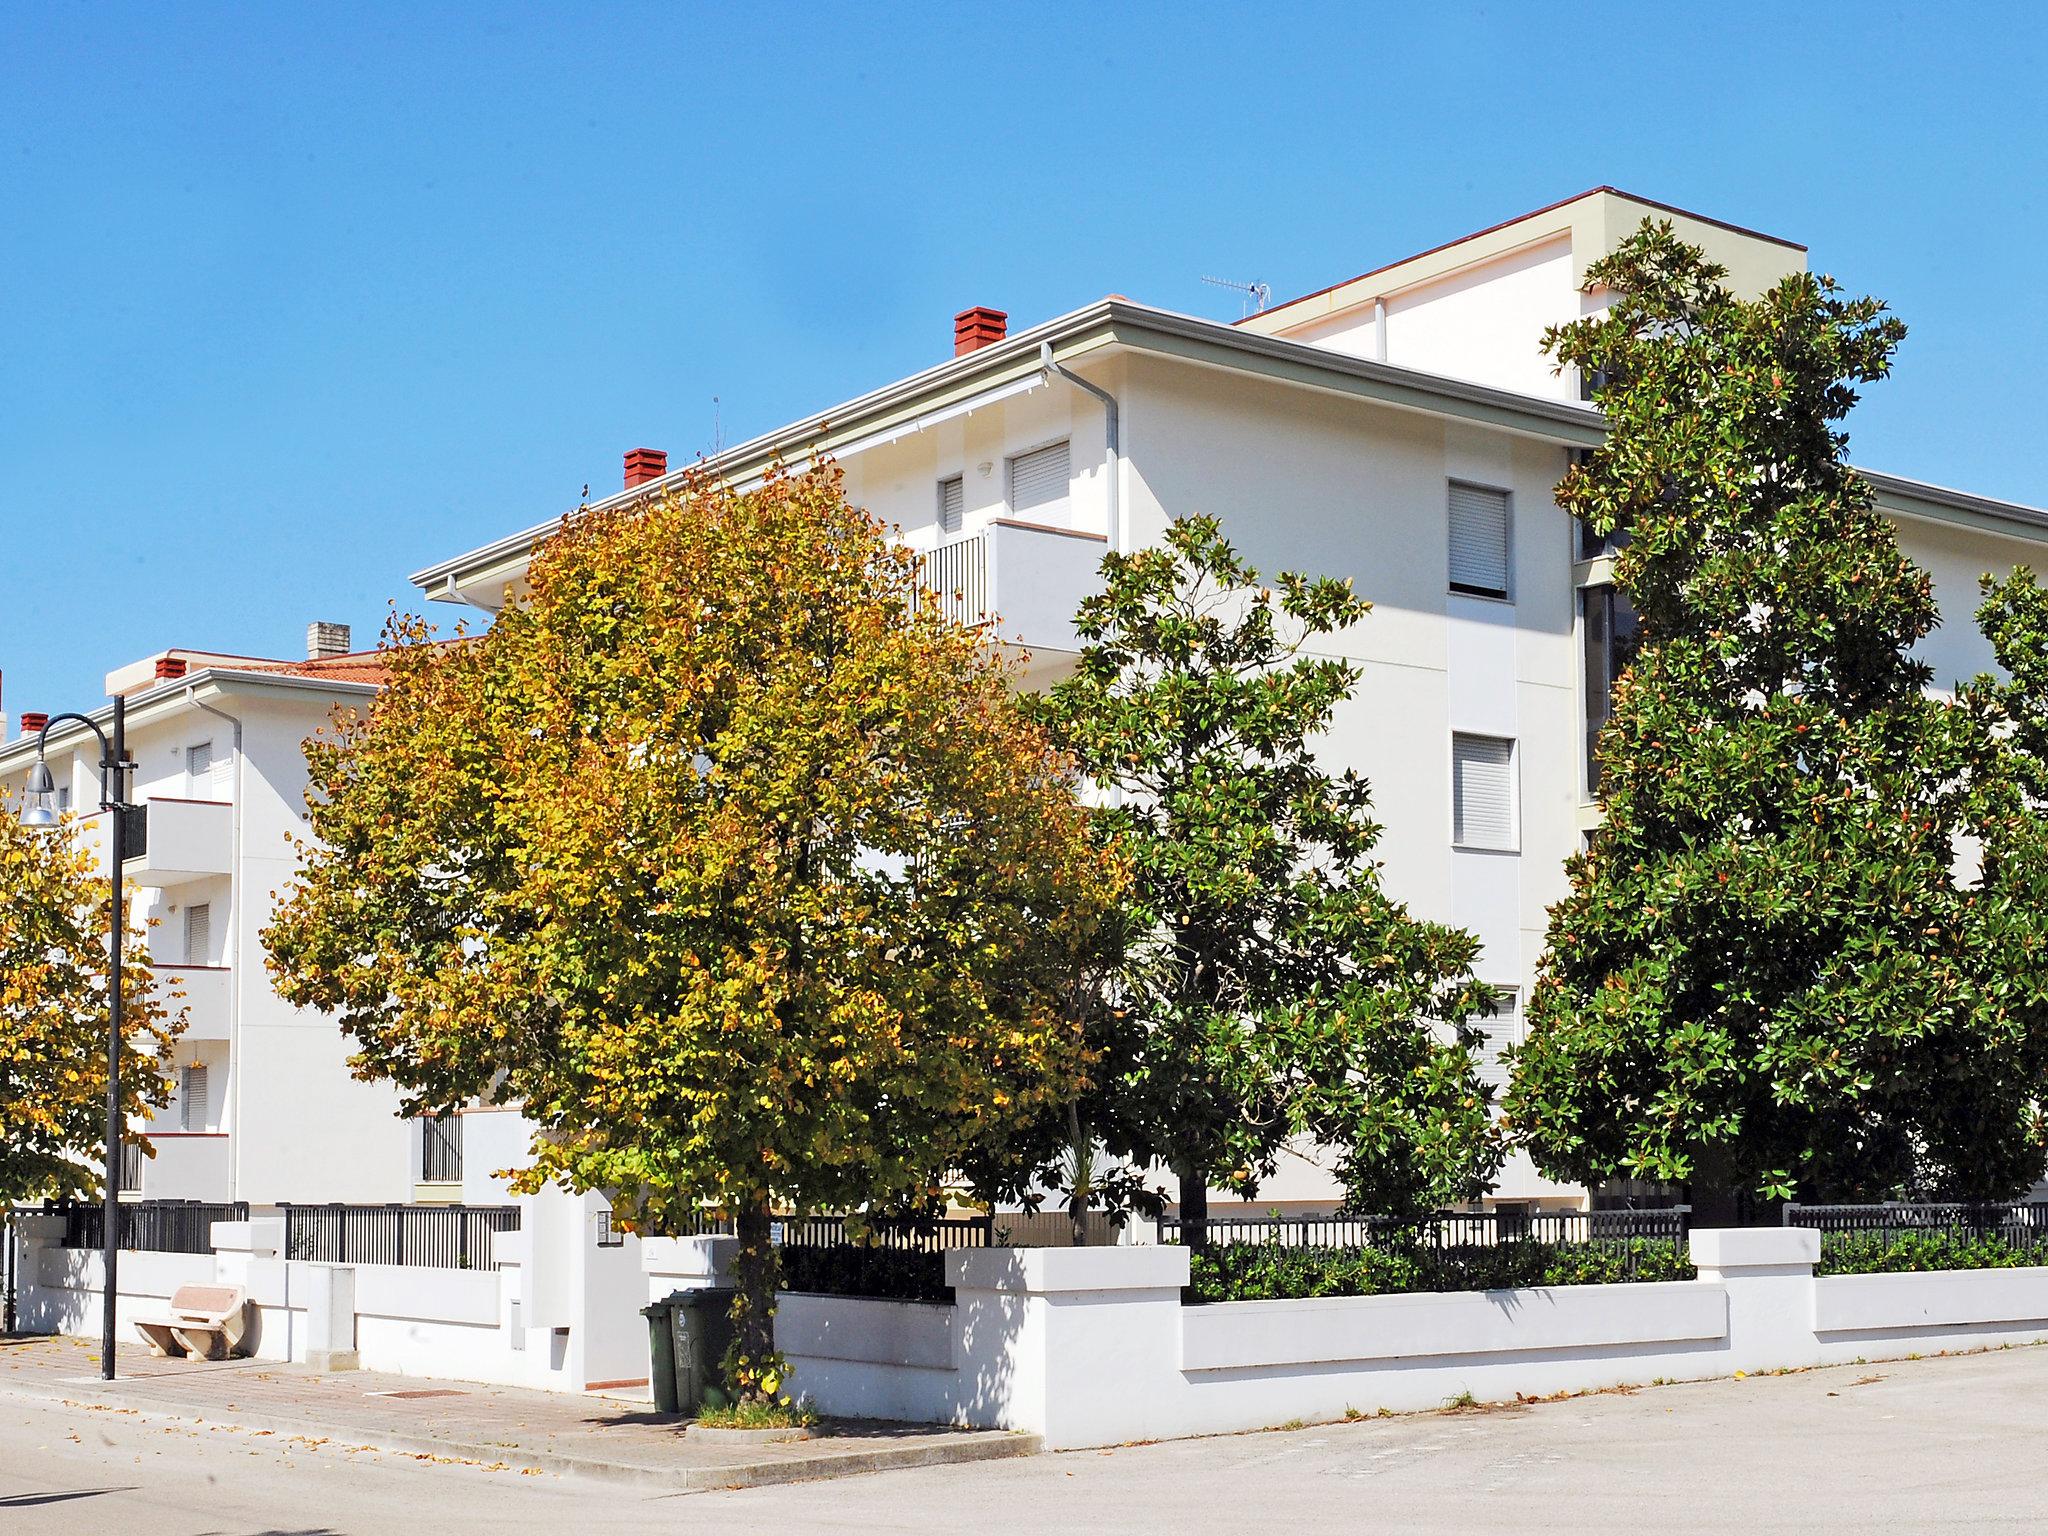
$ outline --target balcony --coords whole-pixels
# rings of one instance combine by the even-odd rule
[[[186,1041],[227,1041],[230,1037],[232,971],[226,967],[195,966],[154,963],[151,967],[167,1007],[185,1009],[187,1020]],[[174,1002],[167,997],[172,989],[182,994],[182,998]]]
[[[223,1133],[191,1133],[145,1128],[156,1155],[151,1159],[124,1148],[123,1194],[144,1199],[226,1201],[232,1197],[231,1137]],[[127,1172],[130,1167],[138,1177],[132,1183]]]
[[[153,799],[124,812],[124,878],[142,886],[165,887],[228,874],[232,867],[232,806],[226,802],[179,799]]]
[[[1073,624],[1076,609],[1084,597],[1100,590],[1099,566],[1108,544],[1102,535],[1008,519],[996,519],[982,530],[938,545],[923,555],[923,580],[951,619],[970,626],[992,625],[999,637],[1034,654],[1027,676],[1058,664],[1081,649]]]

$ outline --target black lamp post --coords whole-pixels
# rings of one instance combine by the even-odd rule
[[[103,1227],[104,1292],[101,1375],[108,1381],[116,1376],[116,1328],[123,1117],[120,1088],[120,1060],[122,1040],[122,981],[125,926],[123,875],[126,824],[134,765],[125,759],[125,700],[118,694],[113,701],[111,740],[95,721],[79,713],[58,714],[45,722],[38,738],[37,755],[26,783],[21,823],[35,828],[59,825],[54,780],[45,756],[49,729],[63,720],[75,720],[90,729],[101,743],[101,808],[110,815],[111,909],[107,1108]]]

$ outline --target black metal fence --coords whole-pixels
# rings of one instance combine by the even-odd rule
[[[959,1218],[886,1218],[835,1214],[806,1216],[782,1215],[771,1219],[771,1241],[785,1247],[826,1247],[850,1245],[935,1253],[960,1248],[985,1248],[995,1246],[996,1217],[987,1215]],[[666,1236],[732,1235],[735,1229],[732,1218],[707,1211],[669,1225]]]
[[[1814,1229],[1824,1233],[1876,1233],[1888,1236],[1934,1233],[1997,1237],[2019,1248],[2048,1243],[2048,1201],[1989,1204],[1895,1202],[1880,1204],[1786,1204],[1781,1211],[1783,1225]]]
[[[290,1259],[345,1264],[376,1264],[447,1268],[480,1268],[491,1262],[491,1234],[521,1229],[518,1206],[489,1207],[412,1205],[280,1205],[285,1224],[285,1255]]]
[[[250,1216],[247,1202],[212,1202],[153,1200],[121,1203],[116,1243],[122,1250],[212,1254],[211,1227],[216,1221],[244,1221]],[[97,1204],[68,1203],[48,1208],[63,1214],[65,1221],[62,1246],[69,1249],[100,1250],[104,1245],[104,1207]]]
[[[1439,1249],[1495,1246],[1509,1242],[1530,1240],[1558,1245],[1659,1241],[1683,1244],[1689,1232],[1689,1206],[1642,1210],[1540,1211],[1511,1207],[1472,1212],[1441,1211],[1415,1221],[1382,1216],[1324,1217],[1210,1218],[1205,1225],[1210,1246],[1269,1243],[1297,1247],[1416,1246]],[[1184,1221],[1162,1217],[1158,1222],[1158,1240],[1169,1245],[1186,1242]]]
[[[876,1218],[853,1218],[863,1235],[857,1238],[848,1230],[849,1217],[842,1215],[787,1217],[779,1221],[781,1245],[796,1247],[825,1247],[862,1241],[866,1246],[920,1252],[939,1252],[962,1248],[985,1248],[993,1246],[994,1219],[986,1215],[964,1218],[935,1218],[924,1220],[883,1220]]]

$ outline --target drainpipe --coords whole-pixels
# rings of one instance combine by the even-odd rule
[[[240,1114],[245,1065],[240,1029],[243,984],[241,935],[246,878],[243,853],[245,782],[242,719],[199,700],[195,689],[187,687],[185,700],[201,711],[227,722],[233,730],[234,774],[232,792],[233,853],[228,934],[230,987],[229,1039],[230,1043],[231,1134],[231,1198],[240,1198],[244,1194],[240,1170],[243,1136]]]
[[[1376,361],[1384,363],[1388,360],[1387,316],[1385,297],[1375,297],[1374,302],[1375,352]]]
[[[1119,405],[1114,395],[1075,373],[1055,360],[1050,342],[1042,342],[1040,346],[1041,368],[1048,376],[1057,375],[1097,399],[1104,408],[1108,492],[1107,527],[1108,547],[1113,552],[1122,552],[1124,545],[1120,507],[1120,485],[1121,467]]]

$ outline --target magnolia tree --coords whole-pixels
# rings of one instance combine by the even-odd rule
[[[944,1177],[1050,1113],[1081,1081],[1085,1049],[1071,1003],[1093,935],[1121,885],[1117,858],[1090,841],[1069,764],[1020,713],[1000,654],[919,592],[914,561],[846,500],[830,466],[742,493],[699,481],[630,509],[584,511],[535,552],[528,593],[479,638],[435,645],[411,622],[387,637],[391,680],[373,716],[311,746],[310,857],[266,937],[279,990],[292,1002],[334,1011],[358,1047],[357,1071],[395,1079],[421,1109],[479,1100],[519,1105],[539,1129],[517,1189],[553,1181],[606,1194],[628,1225],[656,1234],[717,1205],[736,1217],[740,1290],[728,1383],[744,1402],[777,1398],[784,1371],[773,1350],[771,1208],[905,1210],[934,1200]]]
[[[1847,466],[1840,424],[1863,384],[1885,376],[1904,329],[1875,299],[1844,299],[1829,280],[1796,273],[1754,301],[1736,298],[1718,269],[1661,223],[1648,224],[1587,275],[1614,296],[1607,312],[1551,331],[1550,354],[1599,378],[1609,438],[1559,485],[1557,502],[1601,532],[1628,536],[1614,573],[1640,615],[1640,640],[1598,743],[1606,817],[1551,915],[1547,952],[1507,1102],[1512,1125],[1546,1174],[1589,1184],[1617,1175],[1686,1182],[1698,1221],[1730,1221],[1742,1199],[1878,1195],[1920,1176],[1957,1195],[2005,1195],[2026,1185],[2043,1163],[2038,1110],[2048,1024],[2040,973],[2043,904],[2034,823],[1999,808],[2024,808],[1988,696],[1957,706],[1927,693],[1932,677],[1913,649],[1938,623],[1929,577],[1903,556],[1865,481]],[[1991,831],[2004,854],[1995,881],[1973,875],[1974,848]],[[2040,638],[2016,620],[2011,663]],[[2008,700],[2022,718],[2040,707],[2038,687]]]
[[[7,796],[0,794],[0,1211],[20,1202],[98,1192],[106,1153],[110,886],[69,823],[55,831],[22,827]],[[185,1025],[151,971],[144,934],[131,927],[125,935],[122,995],[123,1031],[122,1111],[129,1120],[145,1119],[168,1105],[172,1086],[162,1067]]]
[[[1350,1205],[1402,1214],[1483,1193],[1502,1158],[1489,1100],[1470,1053],[1492,998],[1472,973],[1477,942],[1463,931],[1414,919],[1382,889],[1368,786],[1355,772],[1328,773],[1310,747],[1360,680],[1356,664],[1313,652],[1314,641],[1364,620],[1369,607],[1343,580],[1282,574],[1270,589],[1223,538],[1213,517],[1174,523],[1160,546],[1104,560],[1105,591],[1084,603],[1076,623],[1085,644],[1076,675],[1052,689],[1040,711],[1098,790],[1097,834],[1131,861],[1132,892],[1120,915],[1106,1008],[1095,1018],[1097,1065],[1088,1091],[1062,1129],[1067,1160],[1097,1141],[1132,1164],[1163,1163],[1176,1175],[1187,1238],[1202,1243],[1211,1184],[1253,1195],[1291,1138],[1310,1137],[1336,1149]],[[1089,1181],[1102,1197],[1129,1196],[1131,1182],[1091,1167]]]

